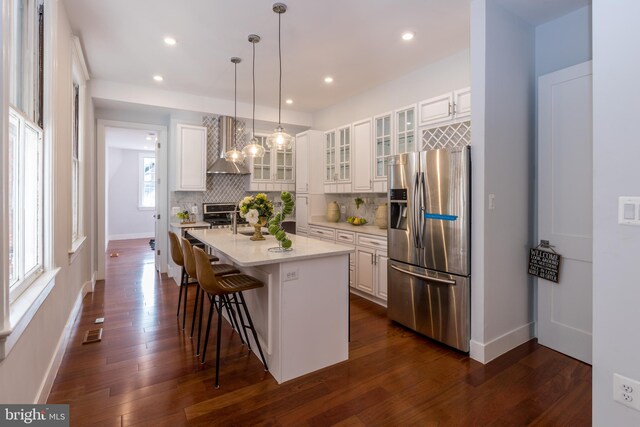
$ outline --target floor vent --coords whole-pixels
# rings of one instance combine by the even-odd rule
[[[97,329],[88,330],[85,334],[84,337],[82,344],[87,344],[91,343],[100,342],[102,338],[102,335],[103,329],[101,328]]]

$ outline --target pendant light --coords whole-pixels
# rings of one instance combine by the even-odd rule
[[[293,140],[292,136],[286,133],[285,129],[281,126],[281,104],[282,92],[281,88],[282,78],[281,38],[281,15],[285,13],[287,9],[286,5],[282,3],[274,3],[272,9],[273,11],[278,14],[278,45],[279,67],[279,83],[278,126],[274,131],[267,139],[267,146],[270,148],[275,148],[278,150],[282,150],[291,149]]]
[[[243,153],[237,149],[237,64],[241,62],[241,58],[236,57],[232,57],[231,61],[234,65],[234,111],[233,134],[234,134],[233,147],[225,153],[225,160],[234,163],[243,161],[244,157]]]
[[[265,150],[258,140],[255,136],[255,45],[261,40],[260,36],[253,34],[248,36],[248,40],[252,45],[253,52],[252,75],[253,100],[252,119],[252,137],[249,144],[245,146],[242,150],[243,155],[248,158],[259,158],[264,156]]]

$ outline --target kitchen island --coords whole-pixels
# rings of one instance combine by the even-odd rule
[[[268,234],[263,241],[251,241],[248,236],[233,233],[228,229],[190,230],[191,235],[210,247],[222,262],[234,264],[244,273],[263,281],[265,287],[245,293],[245,298],[269,364],[269,369],[278,384],[348,359],[349,297],[349,253],[353,252],[352,248],[295,235],[289,236],[293,244],[293,251],[278,253],[267,250],[278,245],[276,239]]]

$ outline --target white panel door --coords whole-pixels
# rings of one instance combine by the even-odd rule
[[[454,110],[456,119],[466,117],[471,115],[471,91],[470,86],[466,88],[454,91],[453,97],[455,106]]]
[[[308,231],[308,195],[296,195],[295,204],[295,209],[296,229],[304,232]]]
[[[309,190],[309,133],[303,133],[296,136],[295,145],[296,143],[295,155],[296,159],[295,190],[298,193],[307,193]]]
[[[206,127],[177,124],[178,136],[179,158],[179,169],[178,190],[189,191],[206,191],[207,130]]]
[[[363,249],[356,248],[356,267],[357,271],[356,278],[356,288],[367,293],[372,294],[374,293],[374,264],[375,250]]]
[[[419,114],[420,126],[430,125],[450,120],[452,117],[453,93],[447,93],[419,102]]]
[[[538,339],[541,344],[588,363],[592,361],[592,123],[592,86],[591,61],[539,77],[538,129],[539,133],[538,162],[538,234],[540,240],[547,240],[562,257],[558,284],[542,279],[537,279],[538,293]]]
[[[372,191],[372,180],[373,182],[372,169],[373,162],[372,155],[372,120],[368,119],[353,124],[354,169],[353,184],[353,191],[360,192],[368,192]]]

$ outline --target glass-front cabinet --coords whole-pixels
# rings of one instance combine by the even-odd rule
[[[374,156],[374,179],[379,180],[385,180],[387,177],[387,167],[389,158],[392,154],[392,129],[391,125],[392,121],[392,113],[387,113],[387,114],[375,117],[374,144],[375,155]]]
[[[395,111],[395,123],[396,141],[395,154],[399,154],[416,151],[416,105],[412,105]]]
[[[324,179],[327,183],[336,181],[336,131],[332,130],[324,133],[324,158],[325,170]]]
[[[351,179],[351,126],[347,126],[342,128],[338,129],[338,150],[339,154],[338,165],[338,181],[350,181]]]
[[[269,149],[266,143],[268,135],[256,134],[257,144],[261,145],[265,150],[263,157],[248,159],[247,163],[251,172],[251,178],[248,191],[293,191],[295,187],[294,179],[295,173],[294,148],[285,150]]]
[[[351,176],[352,172],[351,163],[352,142],[351,125],[347,125],[324,133],[324,189],[325,193],[342,193],[351,191]]]

